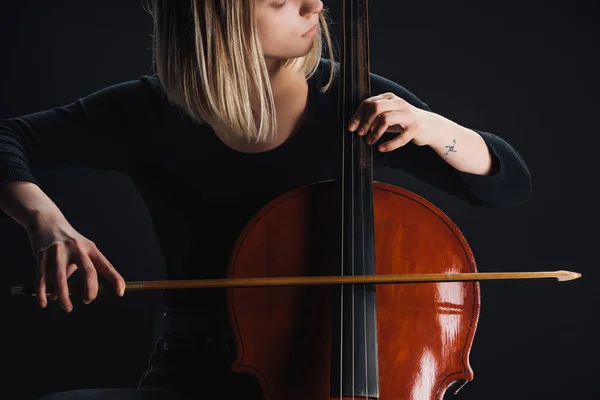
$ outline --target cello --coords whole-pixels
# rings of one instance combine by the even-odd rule
[[[254,376],[260,384],[265,399],[327,399],[332,398],[441,399],[452,385],[474,379],[469,358],[481,307],[479,279],[553,278],[568,280],[580,276],[567,272],[524,274],[479,274],[469,245],[456,225],[435,205],[407,190],[373,180],[372,149],[362,138],[349,132],[344,128],[349,117],[369,95],[368,0],[343,0],[343,28],[347,35],[340,67],[340,126],[342,162],[339,181],[321,182],[285,193],[265,205],[247,224],[234,246],[226,280],[129,282],[126,290],[226,287],[228,314],[238,349],[233,371]],[[23,288],[13,288],[12,294],[26,293]]]
[[[377,285],[370,283],[326,286],[227,288],[228,313],[239,351],[232,371],[253,375],[259,381],[266,399],[398,399],[442,399],[450,384],[472,380],[473,375],[468,359],[480,312],[480,289],[478,282],[429,282],[416,285]],[[242,232],[232,253],[228,276],[232,279],[276,276],[285,277],[330,275],[356,277],[384,275],[477,273],[474,256],[459,229],[441,210],[423,198],[402,188],[373,181],[373,150],[362,138],[345,130],[346,123],[363,100],[370,97],[368,25],[368,0],[343,1],[343,28],[345,38],[340,68],[340,121],[342,163],[339,181],[316,183],[279,196],[257,213]]]
[[[232,371],[253,375],[261,385],[265,399],[297,399],[364,398],[441,400],[449,388],[474,379],[469,357],[480,312],[480,289],[478,281],[424,282],[413,285],[379,285],[363,280],[361,284],[348,282],[340,286],[232,287],[227,289],[227,307],[238,350]],[[457,226],[436,206],[412,192],[373,180],[373,150],[362,138],[347,131],[346,124],[362,101],[370,96],[368,25],[368,0],[345,0],[342,11],[345,39],[340,68],[340,102],[341,169],[338,181],[316,183],[281,195],[264,206],[248,223],[240,235],[231,255],[228,278],[241,281],[261,277],[312,277],[315,284],[322,275],[357,279],[380,276],[427,274],[454,275],[477,274],[477,268],[471,249]]]
[[[249,222],[241,233],[231,256],[228,278],[241,281],[258,277],[313,277],[313,284],[323,275],[363,279],[361,284],[349,283],[337,286],[231,287],[227,289],[227,307],[238,350],[232,371],[254,376],[260,384],[266,399],[400,399],[441,400],[452,385],[458,384],[455,394],[474,376],[469,359],[480,310],[480,287],[477,281],[428,282],[400,285],[377,285],[364,280],[369,277],[398,275],[410,276],[436,274],[443,276],[477,274],[474,256],[459,228],[436,206],[412,192],[373,180],[373,151],[363,138],[346,130],[347,122],[364,99],[370,97],[368,23],[368,0],[343,0],[342,13],[344,38],[340,68],[339,131],[341,138],[342,165],[338,181],[316,183],[281,195],[264,206]]]

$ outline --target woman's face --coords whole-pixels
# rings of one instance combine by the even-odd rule
[[[319,22],[319,14],[324,6],[321,0],[255,0],[256,14],[259,35],[265,58],[283,59],[301,57],[307,54],[312,49],[314,36],[318,33],[318,29],[311,29]]]

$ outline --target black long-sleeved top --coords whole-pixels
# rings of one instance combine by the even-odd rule
[[[322,95],[317,90],[329,76],[330,61],[322,60],[317,72],[309,81],[308,116],[300,131],[278,148],[262,153],[247,154],[234,151],[220,141],[209,126],[196,124],[180,110],[168,102],[156,75],[145,75],[136,80],[116,84],[61,107],[0,121],[0,186],[17,180],[37,183],[33,171],[40,168],[63,166],[79,166],[123,171],[131,178],[148,206],[170,279],[223,277],[234,241],[245,224],[259,208],[278,195],[302,185],[337,178],[338,148],[334,126],[337,115],[337,89]],[[409,144],[395,151],[377,154],[376,165],[403,170],[473,205],[490,206],[510,206],[527,202],[531,193],[530,174],[522,158],[506,141],[491,133],[475,130],[482,136],[492,152],[495,168],[492,175],[482,176],[462,172],[453,168],[429,147]],[[373,95],[390,91],[417,107],[431,111],[426,104],[402,86],[375,74],[371,74],[371,91]],[[182,306],[185,296],[178,291],[172,291],[164,301],[168,307]]]

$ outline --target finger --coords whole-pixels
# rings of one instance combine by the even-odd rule
[[[77,264],[71,262],[67,268],[67,280],[78,268]]]
[[[387,152],[392,151],[404,146],[412,140],[415,136],[408,130],[398,136],[394,139],[381,144],[377,149],[382,152]]]
[[[371,97],[362,101],[354,115],[349,119],[348,125],[348,129],[352,132],[358,128],[362,120],[367,118],[369,108],[370,108],[373,102],[383,98],[387,95],[386,94],[382,94],[377,96]]]
[[[72,274],[76,269],[77,271],[77,265],[72,263],[68,266],[67,271],[67,281]],[[52,288],[52,289],[49,295],[49,298],[54,301],[57,300],[56,289]]]
[[[84,276],[83,302],[88,305],[91,302],[97,297],[98,291],[98,279],[96,269],[91,259],[85,252],[81,251],[78,255],[80,269]]]
[[[38,254],[38,264],[36,278],[36,295],[38,303],[41,308],[45,308],[48,301],[46,295],[47,286],[46,285],[46,264],[47,252],[43,251]]]
[[[370,132],[365,139],[367,144],[372,144],[379,140],[385,132],[397,132],[401,133],[405,130],[402,125],[408,125],[407,113],[404,111],[391,111],[380,114],[370,127]]]
[[[49,261],[54,263],[55,281],[55,292],[58,297],[59,302],[62,308],[68,313],[72,310],[73,306],[70,300],[67,279],[68,251],[64,245],[58,245],[54,247],[54,257],[50,257]]]
[[[54,262],[56,249],[54,245],[45,250],[44,261],[45,274],[45,279],[46,287],[45,291],[47,294],[47,299],[54,301],[57,299],[56,290],[56,286],[54,280],[55,274],[56,276],[55,269],[56,263]]]
[[[67,280],[78,268],[76,264],[72,263],[71,262],[67,268]],[[52,288],[52,289],[49,295],[49,298],[54,301],[57,300],[56,289]]]
[[[391,93],[386,93],[372,98],[367,102],[363,102],[359,108],[359,110],[353,118],[360,120],[357,129],[357,133],[362,136],[369,132],[370,128],[377,117],[381,114],[390,111],[403,109],[405,101]]]
[[[122,276],[118,273],[114,267],[104,255],[94,246],[93,250],[90,253],[90,258],[93,262],[99,272],[108,279],[112,282],[115,291],[121,298],[124,294],[125,290],[125,281]]]

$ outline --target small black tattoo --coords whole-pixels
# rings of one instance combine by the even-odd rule
[[[456,144],[456,139],[453,139],[453,145],[446,146],[444,147],[448,148],[448,152],[447,150],[445,154],[444,152],[444,155],[448,155],[449,152],[457,152],[454,149],[454,148]]]

